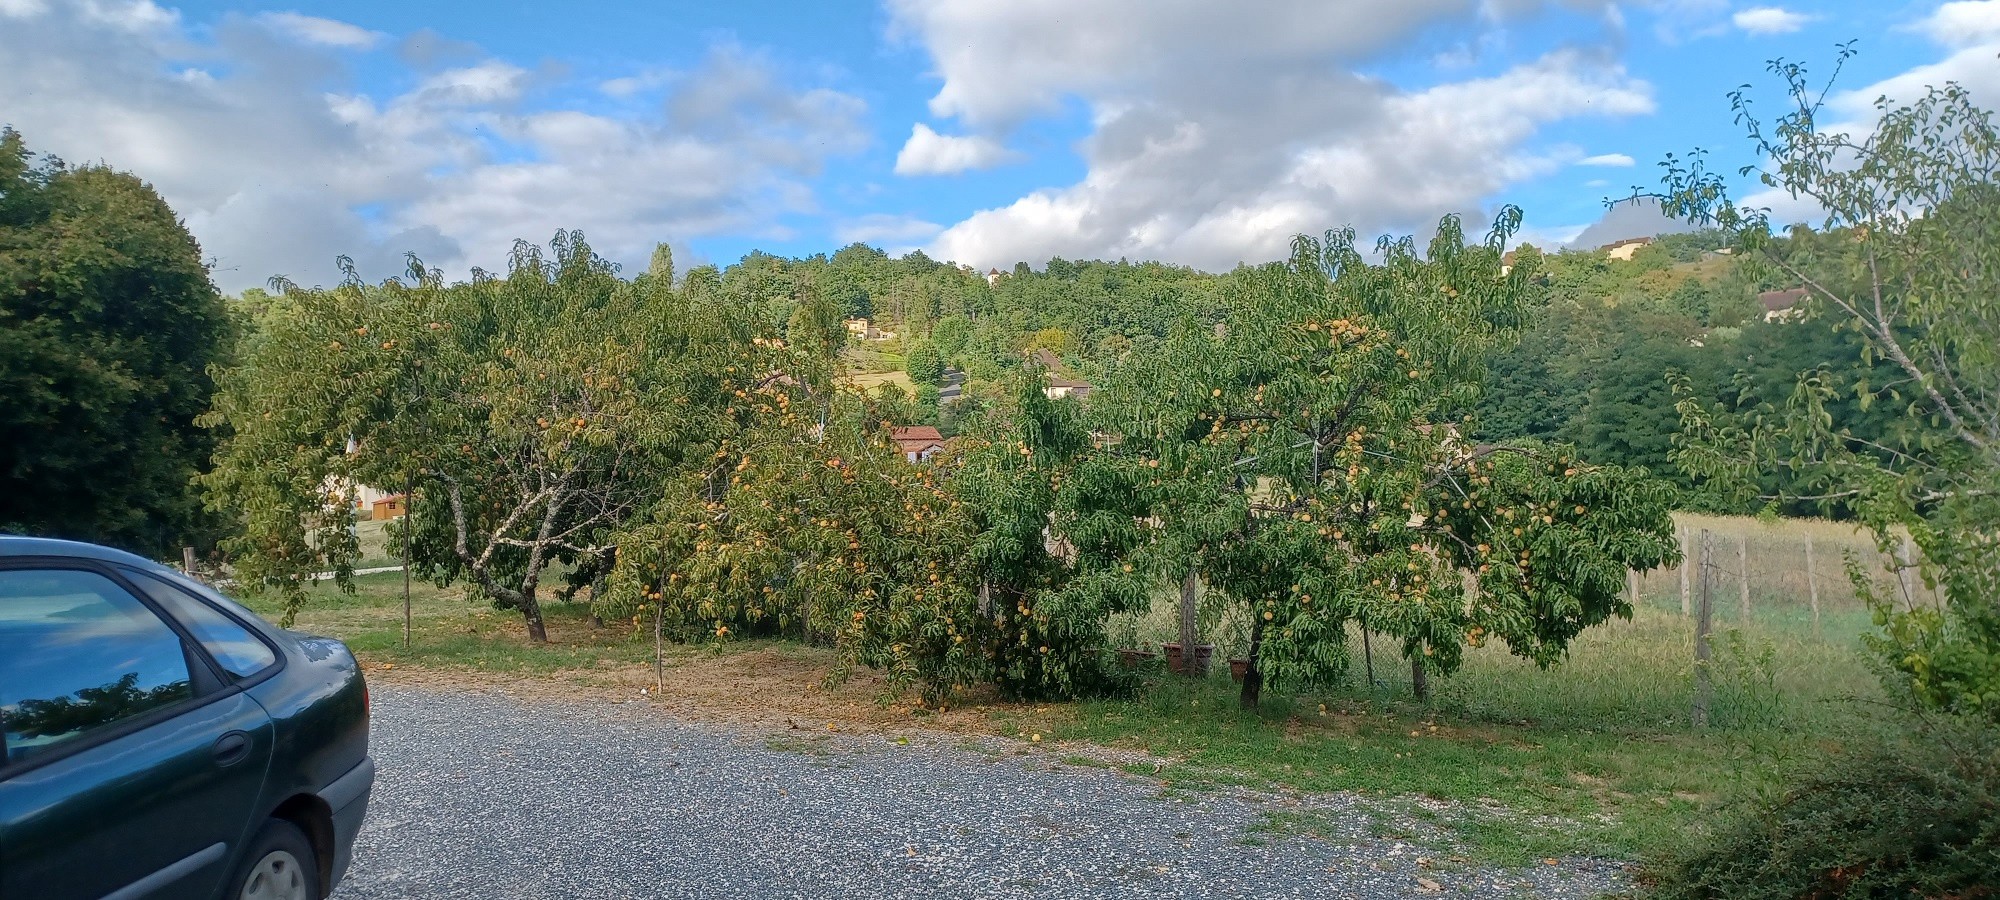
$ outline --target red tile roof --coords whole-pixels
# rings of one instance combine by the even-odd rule
[[[918,451],[935,446],[942,446],[945,440],[937,428],[932,426],[903,426],[891,428],[891,437],[904,452]]]

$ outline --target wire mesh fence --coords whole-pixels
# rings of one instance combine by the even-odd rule
[[[1640,610],[1632,621],[1615,619],[1578,637],[1560,664],[1544,669],[1492,642],[1466,652],[1464,668],[1448,679],[1433,680],[1436,708],[1501,720],[1638,723],[1667,728],[1740,726],[1835,713],[1832,699],[1868,695],[1879,686],[1859,651],[1858,636],[1872,626],[1847,571],[1850,559],[1858,563],[1878,594],[1921,605],[1939,603],[1916,569],[1914,549],[1896,547],[1910,565],[1881,552],[1872,535],[1840,522],[1683,515],[1675,517],[1684,548],[1683,565],[1632,575],[1628,586]],[[1350,628],[1348,673],[1327,691],[1352,696],[1409,697],[1413,674],[1398,642],[1378,633],[1368,648],[1357,626]],[[1177,641],[1178,585],[1162,583],[1150,611],[1114,618],[1108,627],[1114,645],[1159,651],[1163,642]],[[1216,667],[1247,650],[1249,619],[1235,604],[1209,603],[1203,597],[1199,630],[1203,642],[1215,644]],[[1711,567],[1709,628],[1697,629],[1702,532],[1709,535]],[[1705,709],[1696,716],[1694,702],[1706,698]]]
[[[1907,540],[1895,541],[1894,554],[1884,554],[1872,534],[1849,524],[1822,520],[1788,519],[1769,522],[1749,517],[1676,516],[1683,552],[1681,565],[1633,575],[1634,604],[1692,612],[1699,581],[1698,571],[1700,534],[1710,532],[1717,576],[1714,614],[1718,622],[1738,622],[1758,619],[1842,616],[1866,612],[1849,571],[1851,561],[1872,584],[1875,592],[1905,606],[1935,606],[1942,602],[1939,593],[1924,584],[1920,569],[1921,556]]]

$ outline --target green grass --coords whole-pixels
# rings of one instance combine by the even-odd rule
[[[876,392],[885,385],[892,384],[907,393],[914,392],[914,385],[906,373],[898,370],[888,372],[845,375],[841,380],[843,384],[870,392]]]
[[[1265,693],[1261,709],[1240,709],[1234,684],[1221,675],[1193,683],[1166,677],[1136,699],[1081,703],[1073,722],[1055,727],[1055,737],[1130,748],[1177,760],[1159,775],[1170,787],[1221,784],[1363,793],[1379,799],[1369,827],[1400,832],[1419,822],[1453,835],[1475,856],[1511,863],[1574,853],[1630,858],[1681,842],[1716,802],[1776,783],[1780,775],[1870,728],[1871,700],[1881,692],[1857,648],[1858,617],[1824,621],[1817,637],[1808,621],[1758,621],[1716,641],[1714,727],[1698,734],[1688,723],[1692,689],[1692,626],[1675,611],[1645,609],[1631,622],[1608,625],[1583,635],[1565,665],[1544,671],[1489,647],[1472,653],[1454,678],[1434,678],[1431,704],[1411,702],[1400,660],[1377,658],[1378,683],[1301,696]],[[1415,797],[1449,802],[1423,807]]]
[[[355,528],[360,548],[360,555],[354,565],[356,569],[400,565],[401,560],[400,546],[392,546],[387,527],[392,523],[385,521],[366,520],[357,522]]]
[[[904,344],[902,338],[886,341],[868,341],[851,336],[842,349],[841,358],[851,373],[872,373],[901,371],[905,365]]]
[[[395,664],[416,663],[503,672],[547,673],[618,665],[651,663],[651,642],[635,639],[629,627],[591,628],[586,606],[543,601],[543,613],[552,641],[539,647],[524,641],[520,613],[494,609],[489,603],[467,599],[462,587],[439,588],[417,579],[411,583],[412,625],[409,647],[404,646],[402,577],[398,572],[355,577],[355,594],[345,594],[328,581],[314,585],[293,626],[299,630],[338,636],[366,660]],[[247,606],[274,621],[284,612],[275,594],[243,598]],[[699,652],[685,648],[670,648],[677,656]]]

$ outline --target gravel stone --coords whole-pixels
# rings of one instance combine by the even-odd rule
[[[1443,852],[1369,835],[1359,798],[1345,795],[1269,796],[1243,791],[1164,792],[1158,782],[1106,768],[1066,764],[1061,746],[837,734],[804,730],[761,732],[673,720],[646,704],[590,704],[518,700],[498,692],[444,691],[374,687],[373,749],[379,768],[368,817],[337,900],[388,898],[1212,898],[1593,897],[1629,884],[1617,862],[1574,858],[1517,870],[1435,863]],[[1323,840],[1268,827],[1304,810],[1350,831]]]

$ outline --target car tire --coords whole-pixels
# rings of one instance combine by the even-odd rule
[[[223,895],[228,900],[319,900],[322,896],[317,859],[310,842],[304,832],[291,822],[270,818],[256,837]]]

